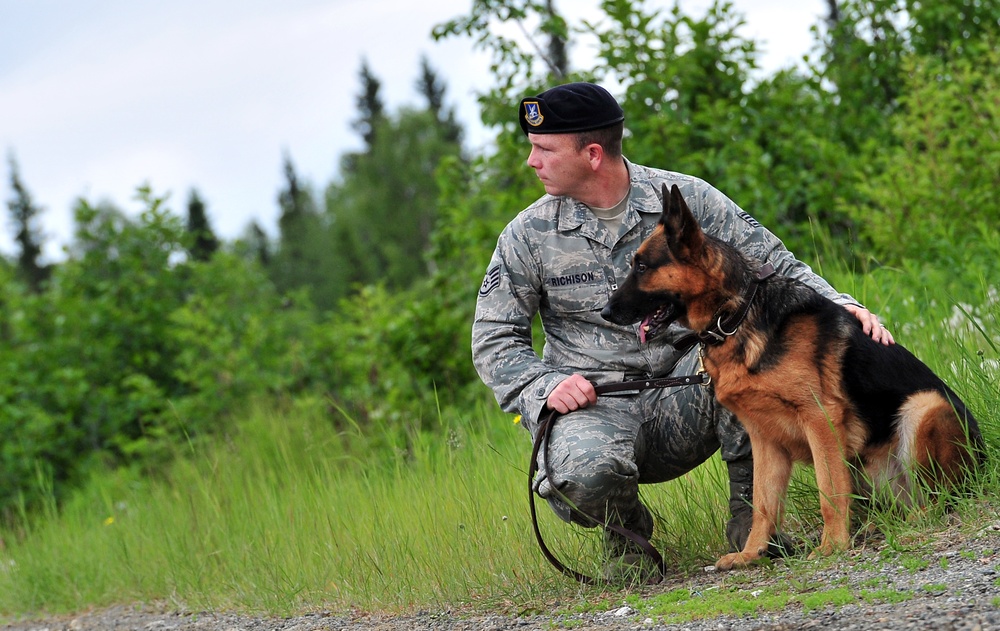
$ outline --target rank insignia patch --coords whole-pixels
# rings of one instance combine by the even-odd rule
[[[496,265],[488,271],[479,291],[479,296],[487,296],[500,285],[500,280],[501,276],[500,271],[500,265]]]
[[[738,214],[740,218],[744,220],[749,225],[756,229],[763,228],[759,222],[746,212],[741,210]]]

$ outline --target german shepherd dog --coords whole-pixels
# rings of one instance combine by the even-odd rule
[[[770,266],[750,261],[735,248],[703,232],[675,185],[669,192],[663,187],[664,210],[658,226],[637,251],[629,275],[601,313],[605,319],[623,326],[641,321],[640,336],[648,338],[674,321],[693,331],[688,347],[701,342],[704,366],[714,385],[716,398],[737,416],[747,431],[752,445],[754,482],[752,530],[742,551],[722,556],[715,565],[720,571],[745,566],[762,557],[780,526],[793,462],[814,465],[824,526],[816,553],[824,555],[849,547],[851,493],[871,498],[881,492],[907,506],[922,501],[921,490],[959,484],[982,459],[982,439],[978,424],[955,393],[929,368],[899,344],[885,346],[872,340],[850,312],[798,281],[775,274],[766,279]]]

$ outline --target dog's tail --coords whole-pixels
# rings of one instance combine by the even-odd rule
[[[946,387],[941,390],[924,390],[909,395],[900,407],[896,424],[897,444],[897,458],[911,476],[915,474],[933,487],[960,487],[972,473],[983,465],[985,456],[982,436],[976,420],[957,396]]]

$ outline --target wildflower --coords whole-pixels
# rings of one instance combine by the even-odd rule
[[[522,418],[521,415],[516,415],[513,420],[513,423],[516,424],[520,423]]]

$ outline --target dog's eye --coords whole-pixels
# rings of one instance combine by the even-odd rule
[[[636,261],[634,265],[635,269],[637,273],[642,274],[646,272],[648,268],[646,264],[641,262]]]

